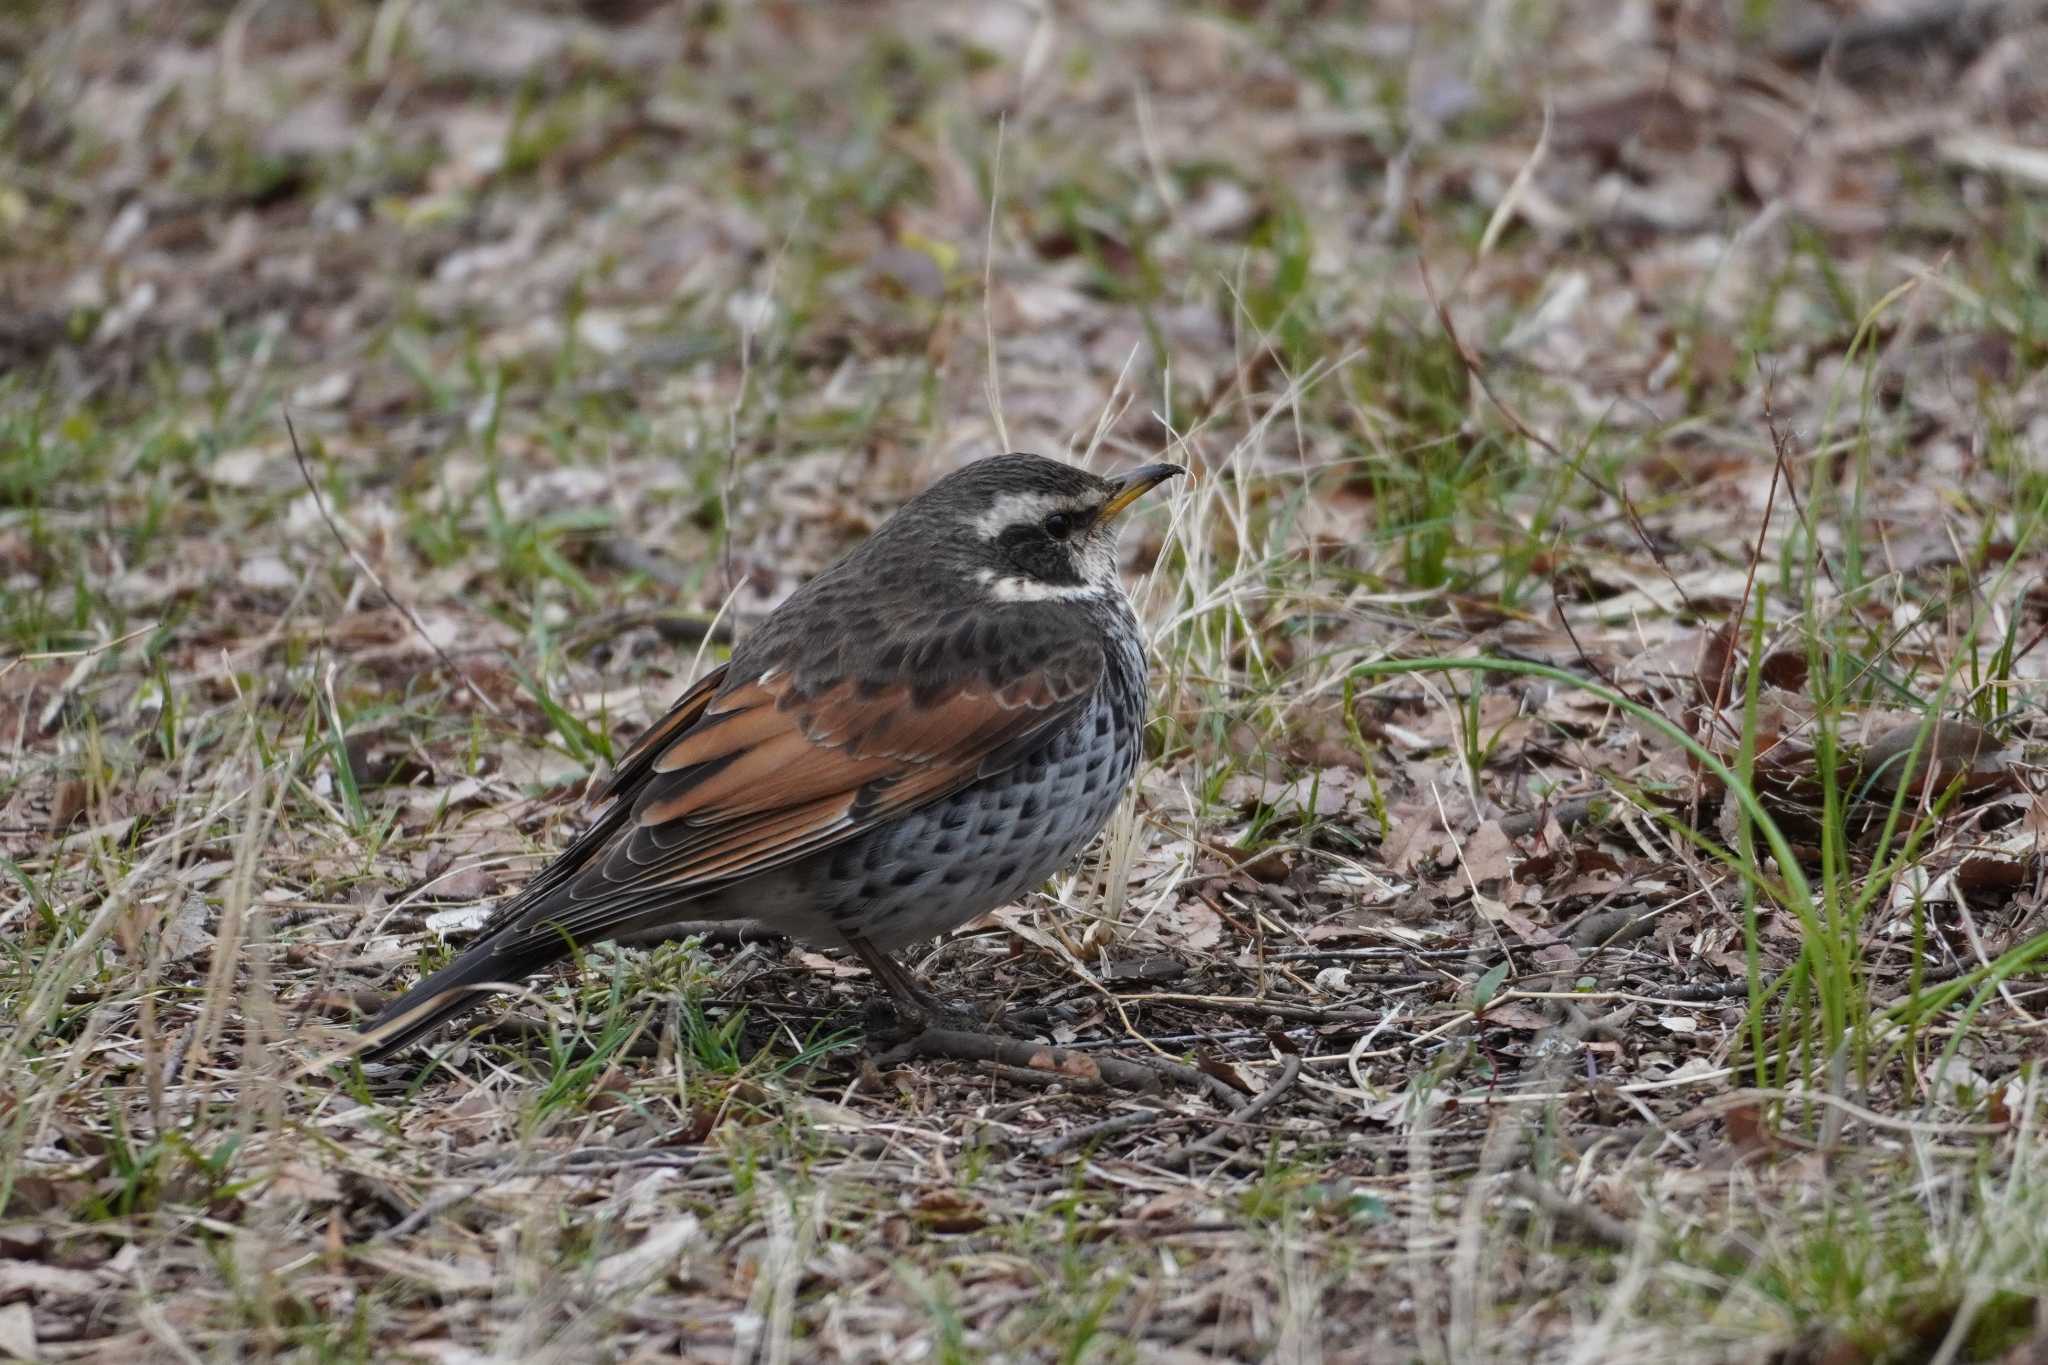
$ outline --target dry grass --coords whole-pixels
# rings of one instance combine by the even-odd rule
[[[1943,15],[1841,6],[980,6],[270,4],[0,7],[0,893],[12,1033],[0,1047],[0,1352],[36,1359],[2039,1360],[2048,1170],[2040,1145],[2041,722],[2048,26],[2020,2]],[[1109,465],[1166,453],[1202,476],[1129,538],[1133,587],[1155,637],[1156,742],[1134,799],[1084,868],[927,955],[942,990],[1048,1008],[1047,1040],[1084,1056],[1171,1059],[1209,1082],[1142,1091],[999,1060],[892,1059],[866,1039],[868,982],[844,962],[770,941],[594,951],[418,1064],[297,1077],[369,995],[402,982],[572,831],[611,750],[778,600],[937,472],[1003,444]]]

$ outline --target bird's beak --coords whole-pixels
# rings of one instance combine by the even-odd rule
[[[1144,465],[1114,480],[1117,490],[1103,506],[1095,519],[1098,525],[1109,522],[1149,490],[1168,479],[1186,473],[1181,466],[1164,463]]]

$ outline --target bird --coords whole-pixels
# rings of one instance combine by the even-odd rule
[[[910,1021],[929,1025],[953,1014],[893,953],[956,928],[1038,886],[1075,858],[1106,823],[1138,768],[1148,701],[1146,641],[1120,580],[1117,545],[1123,514],[1149,490],[1186,471],[1154,462],[1109,478],[1039,455],[1012,453],[970,461],[909,500],[858,546],[797,589],[624,751],[596,798],[602,810],[583,832],[490,915],[477,937],[446,965],[390,1002],[361,1028],[348,1050],[370,1060],[391,1056],[474,1004],[591,944],[652,934],[677,921],[750,920],[809,944],[850,951]]]

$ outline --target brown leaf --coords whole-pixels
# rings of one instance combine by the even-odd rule
[[[1994,853],[1982,853],[1966,857],[1956,867],[1954,877],[1955,886],[1966,893],[2010,892],[2032,881],[2032,863],[2030,859]]]
[[[88,1180],[74,1178],[57,1178],[34,1174],[26,1174],[16,1178],[11,1187],[4,1210],[6,1216],[38,1214],[77,1204],[93,1194],[93,1186]]]
[[[1923,741],[1921,735],[1930,729],[1921,721],[1911,721],[1887,731],[1864,750],[1862,765],[1874,791],[1887,796],[1897,793],[1903,783],[1912,783],[1915,794],[1936,795],[1961,778],[1965,790],[1979,790],[2012,780],[2012,757],[1993,734],[1973,721],[1946,718],[1935,721]]]
[[[866,969],[856,962],[843,958],[829,958],[818,952],[807,950],[799,950],[794,954],[797,960],[806,970],[835,978],[857,978],[866,974]]]
[[[2001,1127],[2009,1127],[2013,1122],[2013,1114],[2005,1098],[2005,1092],[2003,1088],[1991,1090],[1986,1099],[1986,1122]]]
[[[1234,862],[1236,871],[1256,881],[1271,884],[1283,883],[1293,871],[1293,860],[1288,849],[1280,845],[1269,846],[1261,850],[1252,850],[1242,845],[1224,847],[1221,851]]]
[[[48,825],[49,832],[54,836],[63,833],[78,820],[87,808],[89,792],[87,784],[83,779],[71,778],[59,782],[52,796]]]
[[[1193,1057],[1196,1067],[1204,1073],[1245,1094],[1255,1094],[1254,1088],[1244,1078],[1237,1068],[1204,1051],[1196,1051]]]
[[[1804,651],[1786,649],[1774,651],[1766,655],[1759,666],[1759,671],[1765,682],[1782,689],[1796,692],[1804,687],[1809,674],[1810,660]]]
[[[1390,833],[1381,845],[1381,860],[1396,875],[1411,875],[1426,861],[1433,861],[1443,838],[1441,819],[1434,805],[1417,802],[1406,802],[1395,805],[1389,812]]]
[[[1701,637],[1698,661],[1695,668],[1696,700],[1704,706],[1717,707],[1725,704],[1728,698],[1735,658],[1735,623],[1728,622]]]
[[[1746,1153],[1767,1153],[1776,1149],[1776,1137],[1764,1124],[1760,1107],[1754,1104],[1742,1104],[1725,1109],[1722,1115],[1726,1132],[1731,1145]]]
[[[1518,1002],[1511,1002],[1504,1005],[1488,1008],[1481,1017],[1481,1023],[1533,1033],[1551,1027],[1554,1022],[1536,1009]]]
[[[1537,924],[1532,918],[1510,906],[1496,902],[1488,909],[1487,917],[1512,929],[1524,943],[1534,946],[1554,944],[1558,941],[1555,935],[1548,929]]]
[[[1473,879],[1482,889],[1493,883],[1505,883],[1513,873],[1513,864],[1519,854],[1513,842],[1503,830],[1498,820],[1489,820],[1459,843],[1464,865]]]
[[[1162,939],[1179,951],[1193,953],[1203,952],[1215,946],[1222,938],[1223,920],[1216,911],[1198,900],[1186,900],[1169,907],[1158,917]]]
[[[989,1224],[987,1214],[980,1204],[955,1191],[937,1190],[920,1195],[913,1206],[912,1213],[917,1222],[932,1231],[942,1233],[963,1233],[977,1231]]]

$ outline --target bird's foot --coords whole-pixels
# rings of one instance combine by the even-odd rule
[[[885,998],[874,999],[869,1006],[869,1033],[899,1042],[928,1030],[1007,1037],[1023,1041],[1050,1040],[1059,1025],[1076,1023],[1080,1016],[1065,1006],[1026,1006],[1006,1009],[999,1007],[982,1008],[970,1003],[933,998],[916,1004]]]
[[[981,1033],[1001,1030],[1002,1018],[995,1019],[963,1002],[948,1002],[926,992],[920,1000],[888,997],[874,999],[869,1004],[870,1033],[891,1041],[900,1041],[929,1030]]]
[[[1054,1029],[1062,1025],[1074,1025],[1080,1022],[1082,1015],[1071,1007],[1063,1005],[1022,1006],[1001,1012],[996,1019],[997,1026],[1006,1032],[1025,1037],[1043,1036],[1050,1037]]]
[[[913,973],[892,957],[861,938],[849,936],[848,945],[885,990],[897,1024],[897,1036],[904,1036],[931,1028],[955,1028],[971,1032],[987,1032],[989,1019],[971,1006],[946,1001],[935,994]]]
[[[934,993],[923,981],[890,956],[860,939],[851,939],[849,944],[887,992],[887,1002],[877,1000],[874,1005],[888,1014],[890,1022],[870,1031],[899,1041],[925,1031],[936,1030],[977,1034],[1001,1034],[1028,1040],[1049,1034],[1055,1024],[1071,1018],[1064,1009],[1029,1006],[1012,1011],[947,1000]]]

